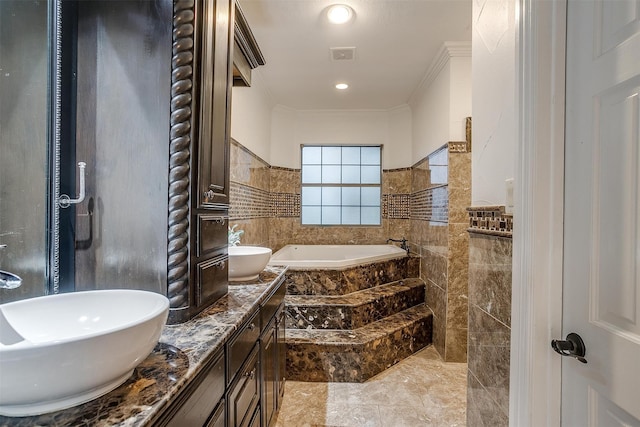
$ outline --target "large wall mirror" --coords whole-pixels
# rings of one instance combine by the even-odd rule
[[[167,294],[168,169],[169,161],[173,0],[76,1],[46,0],[1,0],[0,5],[0,243],[0,269],[18,274],[24,283],[17,289],[0,289],[0,303],[58,292],[113,288],[136,288]],[[81,181],[85,183],[83,200],[71,204],[59,203],[60,198],[80,199]]]
[[[48,212],[49,126],[51,112],[49,90],[50,63],[49,54],[49,17],[51,12],[48,1],[1,0],[0,5],[0,246],[0,269],[17,273],[23,280],[23,285],[15,289],[0,289],[0,303],[46,294],[48,283],[48,246],[47,231]]]

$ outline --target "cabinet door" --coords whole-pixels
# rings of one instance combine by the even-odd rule
[[[278,366],[277,325],[275,316],[264,333],[261,340],[262,352],[262,364],[261,368],[262,378],[262,400],[261,400],[263,415],[263,422],[264,426],[268,426],[272,423],[272,419],[277,407],[278,383]]]
[[[232,73],[233,20],[234,10],[231,0],[207,0],[202,3],[202,36],[200,78],[200,129],[198,138],[199,150],[199,168],[198,175],[199,207],[227,206],[229,202],[229,146]]]
[[[227,395],[228,407],[227,413],[228,425],[232,427],[245,427],[251,424],[255,411],[259,404],[260,398],[260,383],[259,368],[258,345],[251,354],[242,370],[239,373],[234,384],[230,387]]]

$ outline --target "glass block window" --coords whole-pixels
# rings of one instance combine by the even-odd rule
[[[317,146],[303,145],[301,167],[302,175],[302,225],[381,225],[381,146]]]

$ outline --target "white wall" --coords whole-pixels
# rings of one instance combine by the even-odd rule
[[[341,144],[346,145],[369,144],[383,144],[383,169],[407,167],[411,165],[411,112],[407,105],[388,110],[295,110],[279,105],[273,109],[271,135],[271,165],[294,168],[300,168],[300,144]]]
[[[450,58],[450,94],[449,141],[466,141],[466,118],[472,116],[472,61],[471,56],[463,57],[458,56]]]
[[[412,110],[413,135],[412,146],[412,164],[420,160],[450,141],[465,141],[465,118],[471,116],[472,105],[471,70],[471,45],[467,42],[445,42],[427,71],[423,80],[413,93],[409,103]]]
[[[252,87],[234,87],[232,95],[231,137],[249,149],[264,160],[270,163],[270,145],[272,113],[273,104],[269,93],[258,70],[252,70]]]
[[[515,157],[515,145],[517,141],[515,82],[516,56],[516,21],[515,0],[488,0],[483,2],[473,1],[472,62],[472,83],[473,91],[472,108],[473,125],[472,138],[473,142],[472,155],[472,205],[505,205],[505,179],[514,177]]]
[[[450,65],[448,61],[430,84],[418,90],[412,100],[411,105],[413,116],[412,164],[422,159],[449,141],[450,89]]]

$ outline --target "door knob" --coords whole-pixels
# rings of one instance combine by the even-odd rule
[[[551,340],[551,347],[558,353],[563,356],[567,356],[572,357],[583,363],[587,364],[587,360],[584,357],[586,353],[586,348],[582,339],[578,334],[574,333],[569,333],[566,338],[566,340]]]

